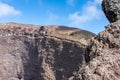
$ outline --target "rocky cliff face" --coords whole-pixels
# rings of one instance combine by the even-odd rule
[[[111,23],[107,25],[105,30],[101,32],[96,36],[90,40],[89,45],[88,43],[89,39],[94,36],[94,34],[83,30],[80,30],[73,28],[54,26],[45,26],[47,27],[41,26],[30,25],[18,24],[14,23],[0,24],[0,80],[119,80],[120,78],[120,21],[119,16],[120,18],[120,12],[119,10],[120,4],[119,0],[103,0],[102,5],[106,16]]]
[[[120,78],[120,21],[116,21],[118,22],[112,23],[106,27],[106,30],[102,31],[104,32],[99,33],[99,35],[92,39],[90,42],[89,46],[87,47],[86,54],[85,53],[86,58],[85,58],[88,63],[88,64],[83,70],[82,76],[83,80],[85,79],[86,80],[86,79],[91,80],[119,80]]]
[[[120,18],[119,20],[120,14],[120,10],[119,12],[120,5],[120,1],[118,0],[103,0],[102,5],[103,5],[103,9],[105,13],[106,16],[111,23],[108,25],[107,25],[105,30],[99,33],[96,37],[92,38],[88,46],[87,47],[85,54],[86,66],[85,66],[79,70],[78,74],[76,74],[76,76],[70,78],[70,80],[119,80],[120,78]]]
[[[67,79],[74,74],[74,72],[78,71],[85,63],[84,54],[84,50],[86,43],[90,37],[94,36],[95,35],[91,33],[83,30],[79,30],[74,28],[63,27],[55,26],[48,27],[29,25],[20,24],[12,23],[7,23],[5,24],[0,24],[0,80],[65,80]],[[81,35],[83,36],[78,36]]]

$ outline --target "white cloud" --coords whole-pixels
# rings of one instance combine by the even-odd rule
[[[101,4],[102,0],[95,0],[96,5],[97,4]]]
[[[54,24],[57,20],[58,22],[59,17],[60,16],[58,16],[54,13],[51,11],[47,11],[47,16],[43,19],[45,19],[45,23],[50,24]]]
[[[94,0],[94,2],[88,1],[83,7],[81,11],[77,11],[71,14],[69,14],[69,17],[68,17],[70,21],[71,21],[69,25],[74,26],[78,26],[89,21],[96,20],[100,19],[102,15],[102,11],[98,8],[98,4],[99,6],[102,0]]]
[[[58,19],[58,16],[51,12],[48,12],[48,17],[49,21],[53,21]]]
[[[74,4],[74,0],[67,0],[67,4],[71,6],[75,5]]]
[[[14,7],[2,2],[0,2],[0,18],[13,15],[19,15],[20,13],[20,11],[16,10]]]

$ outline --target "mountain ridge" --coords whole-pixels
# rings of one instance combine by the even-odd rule
[[[79,42],[79,41],[84,44],[86,45],[87,44],[89,39],[91,38],[89,37],[95,36],[95,34],[85,30],[74,28],[69,27],[65,26],[61,26],[53,25],[49,26],[51,25],[47,26],[34,25],[30,24],[23,24],[11,22],[10,23],[6,23],[0,24],[0,27],[4,29],[7,28],[5,29],[9,29],[9,31],[13,29],[14,29],[13,32],[15,29],[16,27],[16,31],[17,29],[19,33],[18,34],[21,33],[22,35],[23,33],[24,35],[25,29],[27,34],[33,34],[31,33],[35,34],[36,31],[36,33],[40,33],[40,28],[43,27],[44,28],[43,32],[41,29],[41,33],[44,32],[45,33],[46,31],[46,35],[57,37],[67,39],[73,40],[74,42],[74,40]],[[39,35],[41,34],[37,34]]]

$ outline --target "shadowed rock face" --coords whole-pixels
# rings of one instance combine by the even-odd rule
[[[106,26],[105,30],[101,32],[95,37],[91,39],[85,51],[85,55],[86,65],[79,70],[75,75],[69,78],[69,80],[120,80],[120,19],[120,0],[103,0],[102,5],[104,11],[106,16],[111,23],[110,24]]]
[[[90,42],[85,51],[85,59],[87,63],[87,64],[78,71],[78,74],[75,74],[74,77],[70,77],[70,79],[68,80],[80,80],[78,79],[83,80],[119,80],[120,78],[120,22],[119,20],[116,22],[112,23],[107,26],[105,30],[99,33],[96,37],[92,38]]]
[[[69,80],[119,80],[120,78],[120,19],[119,21],[120,15],[120,0],[103,0],[102,4],[103,8],[104,11],[106,16],[111,23],[108,25],[107,25],[105,30],[101,32],[95,37],[91,39],[85,51],[85,59],[87,63],[86,66],[85,66],[78,71],[78,74],[74,75],[74,76],[69,78]]]
[[[103,0],[102,5],[103,10],[106,16],[110,22],[114,22],[120,19],[120,0]]]
[[[88,39],[89,38],[85,36],[88,35],[94,36],[94,34],[86,34],[91,32],[85,32],[86,35],[81,37],[75,37],[77,38],[74,37],[79,35],[79,34],[83,34],[84,31],[73,28],[63,27],[62,28],[57,26],[58,27],[44,27],[48,29],[41,28],[41,26],[28,25],[12,23],[9,23],[5,24],[0,24],[0,80],[64,80],[69,78],[69,77],[73,75],[73,73],[79,70],[85,62],[84,56],[84,52],[85,44],[78,40],[81,38],[85,38],[86,42]],[[68,34],[72,34],[73,32],[73,36]],[[75,38],[73,39],[69,37],[73,37]],[[76,32],[80,32],[81,33],[74,33]],[[67,35],[66,33],[65,31],[67,31]],[[62,36],[63,34],[63,38]]]
[[[117,22],[109,24],[103,32],[99,33],[99,35],[92,39],[91,39],[90,43],[87,48],[86,51],[86,55],[85,53],[86,58],[85,58],[88,63],[89,63],[83,70],[83,71],[82,75],[83,79],[94,80],[119,80],[120,78],[120,69],[119,71],[120,65],[120,21],[117,21]]]
[[[119,20],[116,22],[112,23],[107,26],[105,30],[99,33],[98,36],[97,36],[92,39],[91,40],[88,46],[87,51],[89,51],[85,53],[89,55],[86,56],[90,55],[88,56],[90,57],[85,59],[88,61],[90,61],[90,60],[96,57],[97,56],[102,55],[100,51],[100,50],[107,49],[118,49],[119,51],[120,47],[120,20]],[[89,60],[87,59],[89,59],[91,59]]]

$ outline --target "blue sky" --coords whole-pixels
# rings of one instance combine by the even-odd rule
[[[104,26],[105,26],[109,23],[105,16],[104,15],[101,9],[101,1],[103,0],[0,0],[0,23],[10,22],[14,22],[30,24],[43,25],[63,25],[83,29],[96,33],[96,34],[101,31],[104,30]]]

